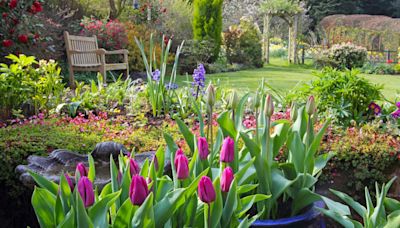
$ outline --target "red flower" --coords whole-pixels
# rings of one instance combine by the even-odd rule
[[[10,35],[14,34],[15,30],[16,29],[10,29],[9,32]]]
[[[35,14],[42,11],[43,9],[41,4],[39,3],[41,2],[35,1],[29,10],[29,12],[32,12],[30,13]]]
[[[22,43],[27,43],[28,41],[28,36],[24,34],[18,36],[18,41]]]
[[[6,19],[8,15],[8,14],[4,12],[2,15],[3,19]]]
[[[13,21],[14,25],[17,25],[19,22],[19,20],[14,18]]]
[[[13,45],[13,41],[11,40],[3,40],[2,42],[2,46],[7,48],[8,47],[12,46]]]
[[[390,59],[388,60],[387,61],[388,65],[389,64],[393,63],[393,61],[394,60]]]
[[[40,37],[40,35],[39,34],[35,34],[34,37],[34,39],[39,39]]]
[[[12,9],[16,8],[18,1],[19,0],[11,0],[9,4],[10,9]]]

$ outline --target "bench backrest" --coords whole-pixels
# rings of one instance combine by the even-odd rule
[[[69,32],[64,32],[65,44],[66,46],[67,56],[72,66],[90,66],[100,64],[100,60],[95,53],[71,53],[71,51],[79,51],[98,50],[98,44],[96,36],[89,37],[69,35]]]

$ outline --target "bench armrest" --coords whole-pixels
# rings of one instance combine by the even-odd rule
[[[124,49],[119,50],[107,51],[105,53],[106,55],[121,54],[128,54],[128,50]]]
[[[68,52],[72,54],[86,54],[93,53],[99,55],[104,55],[106,54],[106,50],[104,49],[94,49],[92,50],[69,50]]]

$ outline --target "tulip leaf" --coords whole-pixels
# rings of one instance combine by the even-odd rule
[[[170,219],[177,209],[185,203],[185,193],[186,189],[180,188],[166,194],[154,207],[154,212],[157,216],[156,225],[156,227],[163,227],[166,222]]]
[[[63,207],[62,202],[60,197],[60,193],[58,196],[57,194],[56,200],[54,213],[55,215],[55,224],[59,224],[63,221],[65,216]]]
[[[305,135],[307,128],[307,115],[305,111],[305,107],[303,106],[298,109],[298,113],[297,118],[293,124],[292,129],[293,132],[298,132],[301,138]]]
[[[41,227],[55,227],[54,211],[56,202],[56,198],[51,192],[44,188],[39,188],[35,187],[32,197],[31,201],[36,215],[39,223]]]
[[[185,205],[185,227],[193,227],[193,224],[195,220],[196,215],[196,211],[198,203],[198,199],[196,194],[194,194],[189,198],[189,202]]]
[[[155,198],[156,202],[159,202],[167,193],[171,188],[172,190],[173,185],[172,181],[168,176],[164,176],[160,178],[158,178],[158,186]]]
[[[334,220],[340,224],[344,227],[349,228],[362,227],[360,228],[364,227],[360,224],[360,226],[355,226],[355,224],[354,224],[356,221],[350,219],[346,216],[343,216],[337,212],[336,211],[328,210],[321,208],[317,208],[317,210],[321,211],[324,215],[329,217]]]
[[[245,109],[245,105],[248,99],[249,93],[246,93],[241,99],[235,111],[235,129],[238,131],[240,131],[243,125],[242,120],[243,122],[243,114]]]
[[[58,194],[58,185],[55,183],[34,172],[30,171],[28,171],[29,173],[33,178],[37,184],[41,187],[46,189],[55,196],[56,195]]]
[[[119,190],[118,175],[118,169],[112,156],[111,154],[110,157],[110,168],[111,182],[111,186],[112,192],[117,192]],[[117,211],[119,207],[121,202],[120,201],[118,198],[116,201],[116,209]]]
[[[258,184],[248,184],[239,186],[238,187],[237,191],[238,195],[239,195],[250,192],[251,191],[257,188],[258,186]]]
[[[213,164],[216,157],[219,153],[223,140],[223,133],[221,129],[219,127],[218,130],[215,141],[214,140],[212,151],[211,149],[211,154],[209,158],[209,164],[211,165]]]
[[[223,210],[222,219],[221,223],[223,227],[229,227],[230,222],[233,214],[236,209],[238,204],[237,190],[237,182],[236,177],[231,184],[230,189],[227,195],[226,201]]]
[[[116,201],[121,193],[121,189],[120,191],[112,193],[107,195],[99,201],[94,204],[89,210],[89,216],[93,222],[95,227],[108,227],[107,217],[107,213],[112,204]]]
[[[157,177],[162,177],[164,173],[165,157],[165,151],[163,146],[160,146],[156,152],[155,155],[157,157],[158,161],[158,165],[160,166],[157,172]]]
[[[61,175],[60,178],[60,184],[59,186],[60,190],[59,190],[61,198],[60,196],[60,198],[63,206],[63,211],[65,215],[70,209],[72,202],[73,199],[71,189],[64,175]]]
[[[290,128],[290,125],[286,122],[282,122],[284,123],[278,124],[274,127],[274,132],[271,138],[273,142],[272,146],[273,148],[273,156],[276,157],[279,153],[280,150],[284,144],[286,142],[288,133]]]
[[[305,156],[306,156],[305,152],[305,147],[302,141],[298,132],[292,132],[289,137],[287,141],[289,150],[290,157],[290,161],[294,164],[295,168],[298,173],[302,173],[304,172],[305,164]]]
[[[304,208],[308,206],[321,199],[321,197],[317,194],[313,192],[306,188],[304,188],[297,192],[297,194],[293,197],[294,199],[292,205],[292,216],[296,215]]]
[[[243,182],[246,178],[244,177],[247,177],[252,174],[247,173],[247,172],[251,166],[252,167],[253,164],[256,158],[254,157],[249,161],[245,164],[245,165],[241,167],[235,175],[235,176],[237,179],[239,184],[243,183]]]
[[[393,212],[397,210],[399,210],[400,206],[400,202],[398,200],[390,198],[385,198],[384,202],[385,208],[389,212]]]
[[[228,136],[232,138],[232,139],[236,139],[237,133],[234,123],[230,117],[230,113],[226,111],[225,110],[217,119],[217,121],[224,135],[224,136]]]
[[[76,211],[77,227],[93,228],[94,227],[87,213],[83,202],[78,192],[79,191],[75,191],[76,207]]]
[[[335,156],[335,153],[331,152],[327,153],[325,153],[318,156],[315,161],[315,164],[312,175],[314,176],[318,174],[326,165],[330,159],[334,156]]]
[[[362,217],[366,214],[366,209],[364,206],[357,202],[348,195],[344,193],[331,189],[330,190],[331,192],[338,197],[348,205],[356,212]]]
[[[387,224],[383,227],[386,228],[398,228],[398,227],[400,223],[400,209],[397,210],[388,215],[388,219]]]
[[[95,165],[93,157],[92,158],[91,154],[88,154],[89,170],[88,174],[88,178],[93,184],[95,179],[96,174],[95,169]]]
[[[129,227],[131,221],[134,214],[138,207],[139,206],[134,206],[129,198],[125,200],[125,201],[121,206],[118,211],[112,227],[115,228],[122,228]]]
[[[211,224],[210,224],[212,228],[217,227],[220,225],[221,218],[223,210],[223,201],[220,186],[220,181],[219,177],[216,179],[213,184],[216,192],[216,200],[210,205],[211,209],[211,214],[208,216],[210,216]]]
[[[276,202],[276,201],[282,194],[284,192],[295,182],[293,181],[291,181],[285,178],[282,174],[277,168],[274,168],[273,167],[271,177],[272,175],[272,181],[273,185],[271,187],[272,198],[271,200],[272,202]]]
[[[252,224],[264,213],[265,209],[266,208],[262,208],[262,210],[260,210],[258,214],[254,215],[253,217],[249,219],[249,215],[246,216],[241,222],[238,226],[238,228],[244,228],[251,227]]]
[[[105,185],[102,190],[99,197],[102,198],[103,198],[107,195],[112,193],[112,190],[111,183],[109,183]]]
[[[192,154],[194,153],[195,149],[194,135],[187,126],[182,120],[178,118],[177,120],[176,118],[176,122],[180,130],[180,131],[185,139],[185,140],[188,145],[190,149]]]
[[[251,195],[243,198],[241,200],[241,204],[242,206],[241,210],[237,212],[239,218],[245,215],[249,209],[253,206],[253,204],[270,198],[271,197],[270,195],[256,194],[255,195]]]
[[[75,213],[74,208],[71,208],[71,209],[66,215],[64,219],[57,227],[58,228],[65,228],[76,227],[75,220]]]
[[[136,211],[132,219],[132,224],[130,225],[134,228],[139,227],[143,227],[150,228],[155,227],[154,211],[153,206],[153,194],[151,191],[143,203]],[[157,219],[158,221],[158,216],[161,216],[161,214],[157,214]]]

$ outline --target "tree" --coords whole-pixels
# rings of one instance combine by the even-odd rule
[[[193,26],[193,31],[194,39],[199,41],[206,40],[210,40],[215,43],[215,47],[213,52],[213,56],[211,61],[215,61],[218,57],[220,49],[222,39],[221,35],[222,29],[222,10],[223,0],[194,0]]]
[[[127,4],[127,2],[131,3],[131,1],[123,0],[109,0],[109,5],[110,9],[109,16],[110,19],[114,19],[118,18],[123,11],[125,7]]]
[[[303,10],[301,6],[301,2],[298,0],[265,0],[261,5],[261,10],[264,14],[264,19],[263,42],[263,47],[264,59],[265,63],[269,63],[269,53],[270,31],[270,22],[272,17],[275,16],[281,17],[282,19],[286,21],[289,26],[289,32],[288,61],[291,63],[298,63],[297,54],[297,42],[299,18]]]

